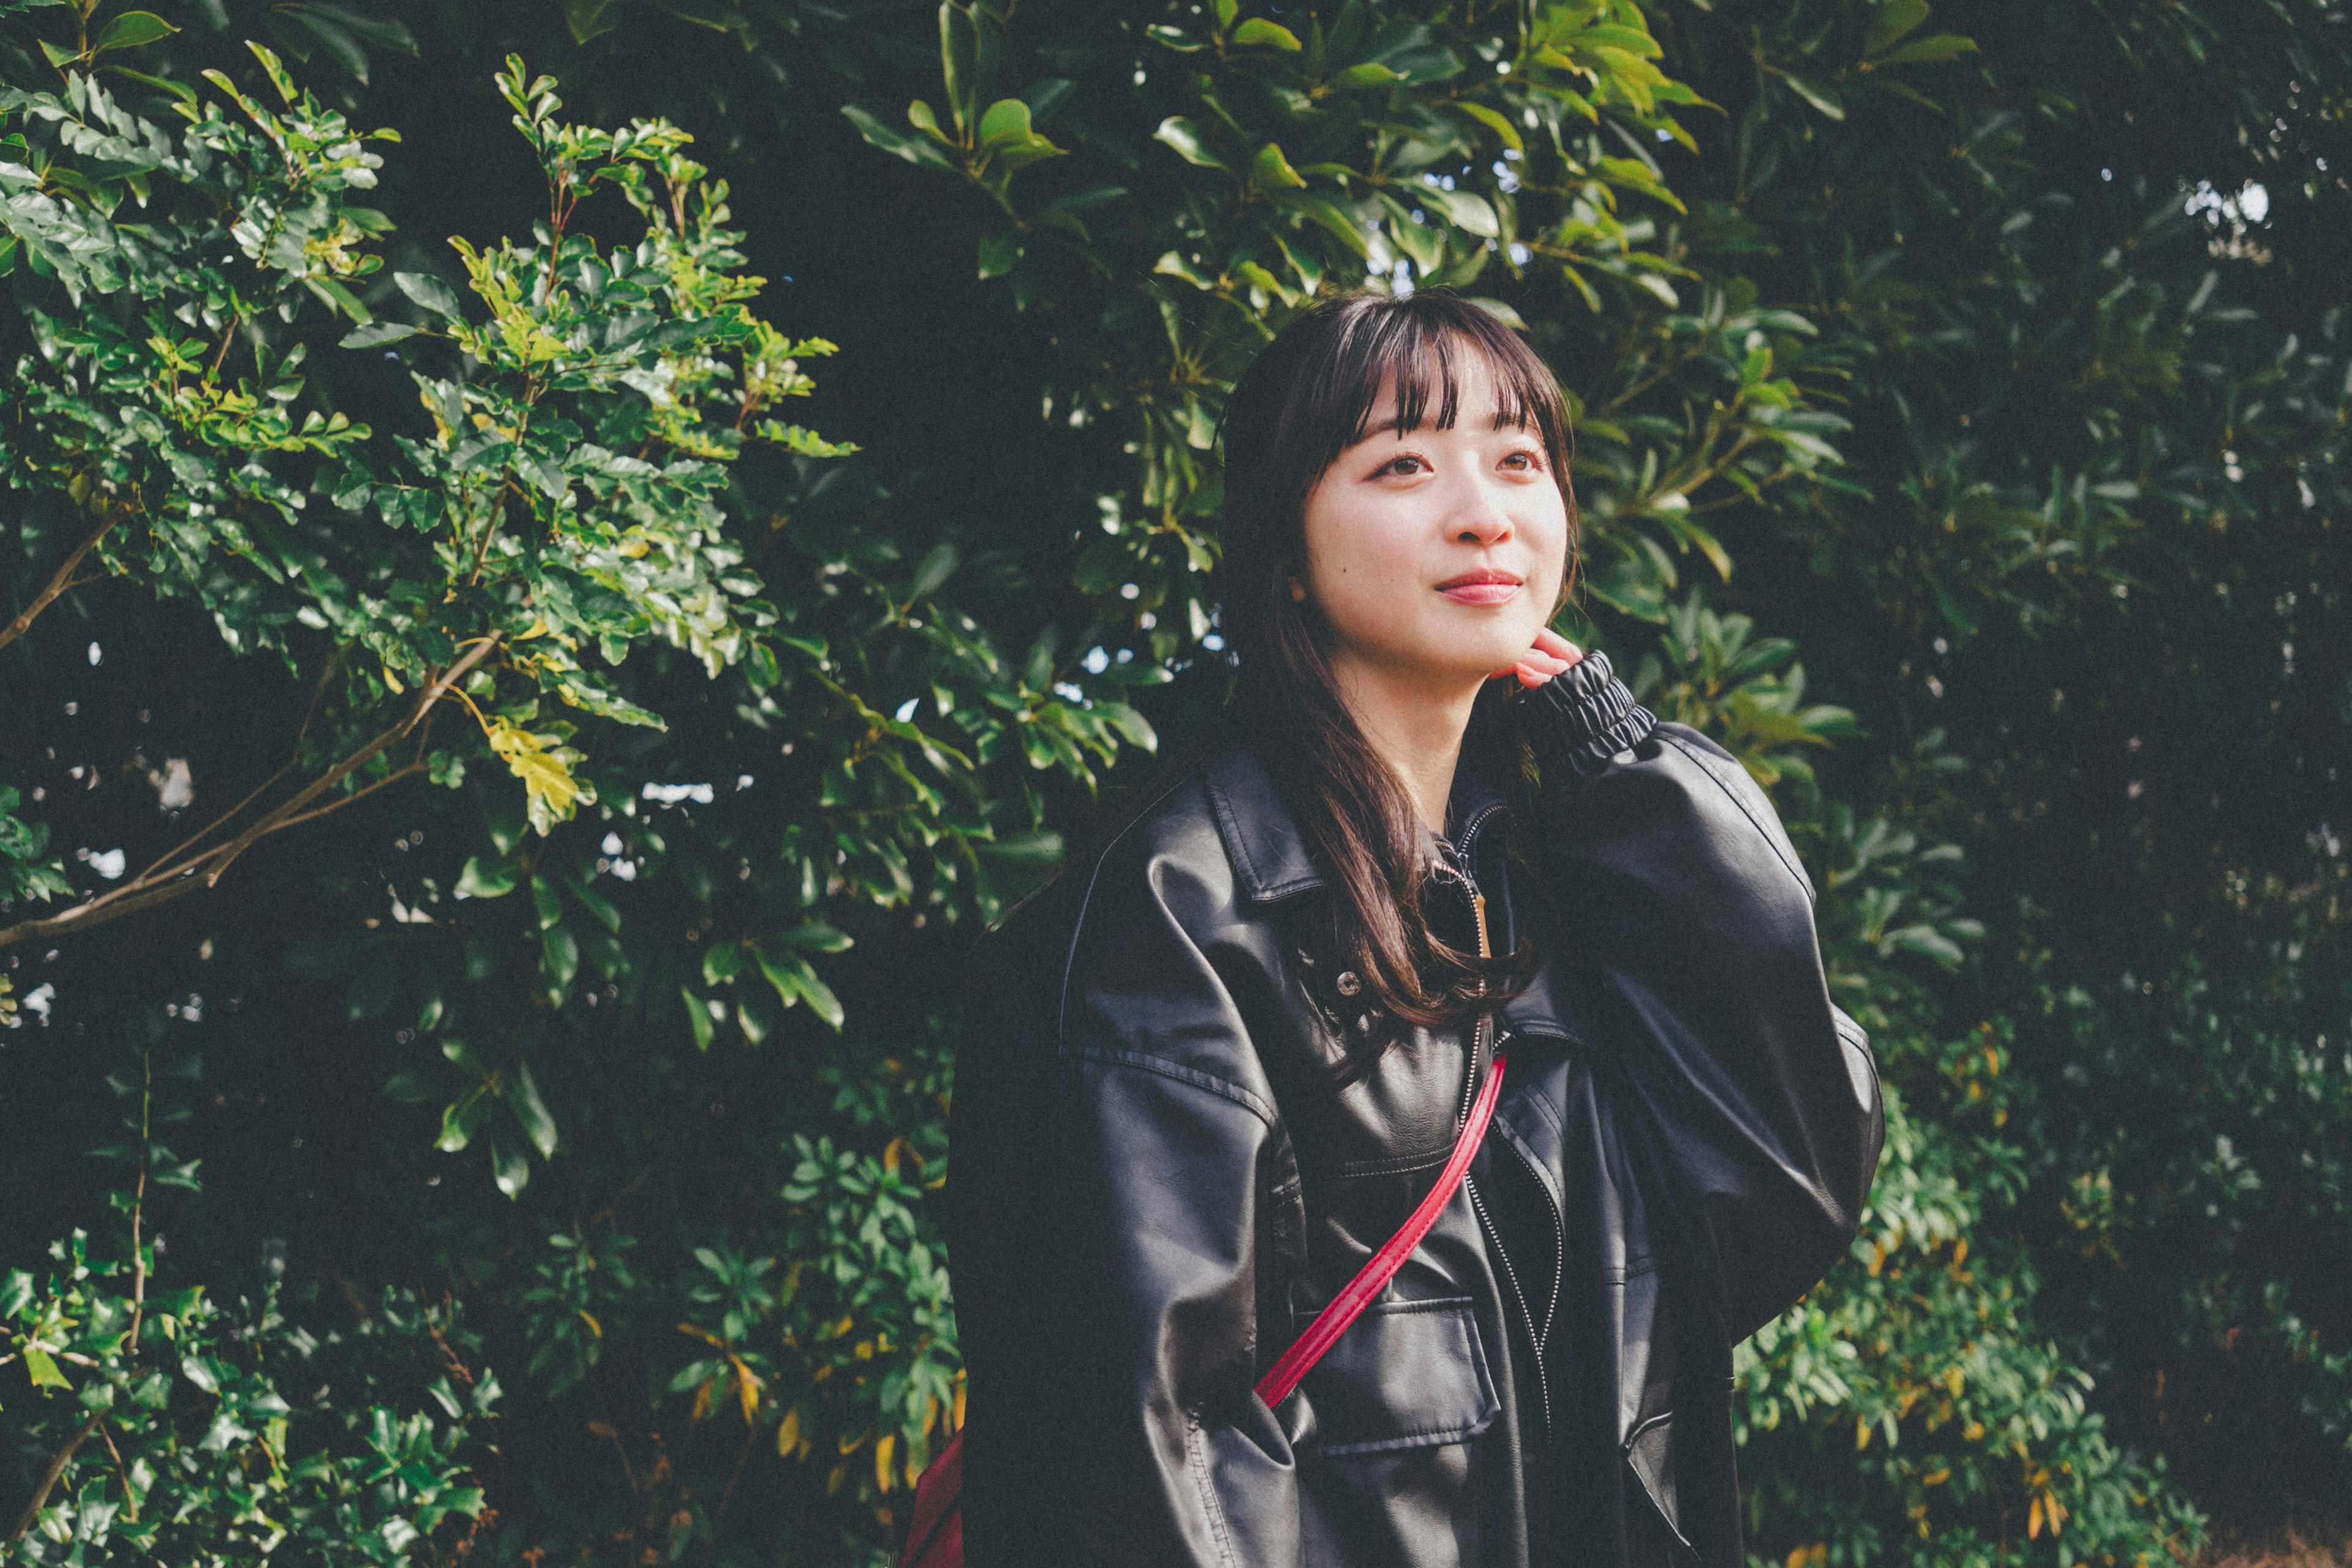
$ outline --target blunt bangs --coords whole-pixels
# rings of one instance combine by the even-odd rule
[[[1514,426],[1538,434],[1563,493],[1567,489],[1568,435],[1560,392],[1549,370],[1517,334],[1482,307],[1445,294],[1418,294],[1408,300],[1360,297],[1336,307],[1328,332],[1294,379],[1273,432],[1276,447],[1302,458],[1298,500],[1345,451],[1372,433],[1382,390],[1392,384],[1396,396],[1395,417],[1384,426],[1401,436],[1420,428],[1452,429],[1463,416],[1464,384],[1473,360],[1484,364],[1497,397],[1493,428]]]

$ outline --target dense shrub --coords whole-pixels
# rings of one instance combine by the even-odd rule
[[[0,9],[3,455],[16,520],[0,642],[0,1059],[18,1121],[0,1225],[0,1500],[26,1559],[868,1563],[901,1525],[910,1480],[961,1415],[951,1293],[933,1221],[963,947],[1219,697],[1213,430],[1232,374],[1292,310],[1337,287],[1455,287],[1519,324],[1560,373],[1577,414],[1585,587],[1565,629],[1617,655],[1655,708],[1715,732],[1773,790],[1814,873],[1840,999],[1872,1028],[1895,1099],[1890,1156],[1853,1258],[1742,1352],[1742,1457],[1756,1552],[1777,1562],[2160,1563],[2202,1539],[2176,1473],[2221,1500],[2341,1486],[2352,1408],[2336,795],[2348,691],[2332,517],[2346,383],[2327,230],[2346,74],[2323,7],[2223,29],[2189,5],[1469,4],[824,6],[777,0],[377,5],[195,0],[153,13],[80,1]]]

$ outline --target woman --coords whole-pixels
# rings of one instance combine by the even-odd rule
[[[1852,1240],[1883,1134],[1875,1077],[1861,1030],[1827,998],[1805,875],[1767,799],[1731,757],[1686,727],[1655,722],[1609,669],[1546,629],[1565,597],[1574,532],[1560,393],[1524,343],[1475,305],[1427,294],[1332,301],[1283,331],[1242,379],[1227,412],[1224,623],[1238,665],[1227,714],[1117,828],[984,943],[953,1109],[950,1237],[969,1391],[962,1492],[965,1560],[975,1568],[1698,1563],[1744,1568],[1732,1462],[1730,1347],[1809,1289]],[[1465,1182],[1388,1289],[1276,1409],[1252,1385],[1435,1184],[1476,1088],[1507,1050],[1501,1100]]]

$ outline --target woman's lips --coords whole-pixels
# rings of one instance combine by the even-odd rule
[[[1523,585],[1523,580],[1515,574],[1496,571],[1479,571],[1462,574],[1437,585],[1437,590],[1456,603],[1477,606],[1496,606],[1509,602]]]

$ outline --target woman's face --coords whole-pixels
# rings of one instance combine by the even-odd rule
[[[1474,685],[1524,656],[1558,600],[1566,566],[1569,529],[1564,500],[1538,431],[1495,424],[1498,391],[1481,356],[1468,353],[1461,379],[1460,416],[1453,426],[1396,433],[1394,387],[1383,387],[1365,438],[1345,451],[1319,479],[1304,506],[1305,594],[1329,626],[1334,664],[1391,683]]]

